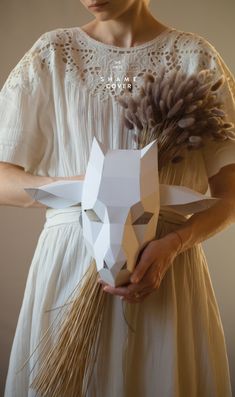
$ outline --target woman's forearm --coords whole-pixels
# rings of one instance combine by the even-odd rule
[[[58,177],[36,176],[26,172],[22,168],[15,165],[5,163],[4,166],[1,162],[0,167],[0,206],[11,206],[27,208],[31,207],[48,208],[47,206],[35,200],[28,195],[24,190],[25,187],[37,187],[54,182],[58,180],[67,179],[79,179],[79,176],[75,177]]]
[[[184,251],[196,244],[201,242],[207,239],[226,228],[230,225],[235,222],[235,200],[233,199],[222,198],[211,207],[201,212],[194,214],[184,223],[180,227],[176,229],[177,232],[180,236],[182,241],[182,245],[178,252],[179,253]],[[168,239],[169,237],[173,241],[178,241],[178,247],[180,247],[180,243],[179,238],[176,233],[169,233]]]

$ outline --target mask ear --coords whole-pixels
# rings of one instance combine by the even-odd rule
[[[101,142],[95,137],[94,136],[92,143],[91,151],[90,156],[90,158],[95,154],[99,153],[100,155],[105,156],[105,155],[107,151],[105,148],[105,147],[102,142]]]
[[[216,201],[220,200],[220,198],[213,197],[200,193],[189,188],[185,186],[175,185],[159,184],[160,198],[160,206],[162,210],[172,210],[177,213],[184,215],[193,214],[201,211],[205,209],[210,208],[210,206],[214,205]]]
[[[24,189],[29,196],[49,207],[57,209],[69,207],[81,203],[82,198],[83,186],[83,180],[74,180],[72,181],[68,180],[60,180],[39,187],[25,188]]]
[[[97,172],[99,173],[97,174],[101,174],[103,167],[105,155],[107,150],[105,148],[103,144],[94,137],[92,143],[89,159],[86,172],[86,180],[88,174],[93,173],[94,168]],[[88,176],[88,180],[92,181],[93,177],[89,178]]]
[[[145,179],[144,175],[148,176],[151,178],[154,174],[158,175],[158,148],[157,139],[154,140],[144,147],[145,148],[140,149],[140,157],[141,171],[142,179]],[[150,177],[150,173],[152,176]]]
[[[149,156],[154,156],[156,160],[157,151],[158,151],[157,139],[155,139],[144,147],[145,148],[140,149],[141,155],[141,160],[144,156],[148,155]]]

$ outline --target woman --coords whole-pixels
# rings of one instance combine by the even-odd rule
[[[116,99],[126,89],[122,76],[128,76],[133,94],[137,93],[146,70],[158,75],[163,65],[170,71],[176,68],[190,74],[205,68],[213,69],[216,77],[225,74],[226,82],[220,93],[231,121],[235,119],[234,101],[235,83],[233,76],[216,50],[207,40],[193,33],[181,31],[164,25],[154,18],[145,0],[110,0],[95,8],[96,0],[80,0],[86,8],[95,18],[83,27],[57,29],[43,34],[21,60],[9,76],[1,92],[0,115],[0,148],[1,204],[28,208],[43,206],[27,196],[23,189],[27,186],[40,186],[60,179],[83,178],[93,137],[97,136],[108,148],[135,148],[134,138],[123,124],[122,110]],[[130,282],[126,287],[113,288],[106,286],[105,290],[110,297],[103,324],[99,353],[87,395],[89,397],[154,397],[231,397],[231,388],[224,334],[220,316],[201,242],[235,222],[235,145],[230,139],[217,145],[213,142],[187,155],[182,162],[164,166],[160,173],[160,182],[187,186],[202,193],[206,192],[209,184],[212,195],[222,198],[214,206],[194,215],[187,221],[181,217],[167,213],[160,216],[155,239],[146,246]],[[37,353],[22,372],[15,374],[34,349],[55,315],[50,309],[63,304],[86,270],[90,259],[83,242],[77,206],[63,210],[47,209],[45,225],[39,239],[30,268],[12,349],[4,397],[32,397],[37,395],[29,386],[37,370]],[[122,314],[122,303],[118,296],[131,304],[129,321],[135,324],[135,334],[130,333]],[[120,87],[115,83],[120,77],[124,85]]]

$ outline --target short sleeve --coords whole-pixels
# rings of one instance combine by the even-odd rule
[[[233,74],[226,64],[225,62],[213,45],[206,41],[207,45],[207,53],[210,57],[210,61],[209,68],[215,71],[215,81],[223,74],[225,78],[225,82],[218,92],[218,99],[223,103],[227,121],[232,122],[235,126],[235,79]],[[202,149],[202,152],[204,160],[208,178],[218,173],[221,168],[226,165],[235,163],[235,140],[230,138],[223,141],[212,140],[206,143]]]
[[[39,48],[40,44],[43,39],[43,34],[25,54],[10,73],[0,92],[0,161],[12,163],[24,167],[25,171],[32,171],[42,159],[46,143],[46,138],[43,129],[44,117],[46,110],[48,98],[48,92],[47,76],[42,71]]]

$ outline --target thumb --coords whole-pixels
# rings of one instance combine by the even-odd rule
[[[138,283],[143,277],[146,272],[150,266],[152,262],[152,258],[150,256],[147,252],[144,252],[141,256],[139,262],[137,263],[132,275],[131,276],[130,280],[134,283]]]

